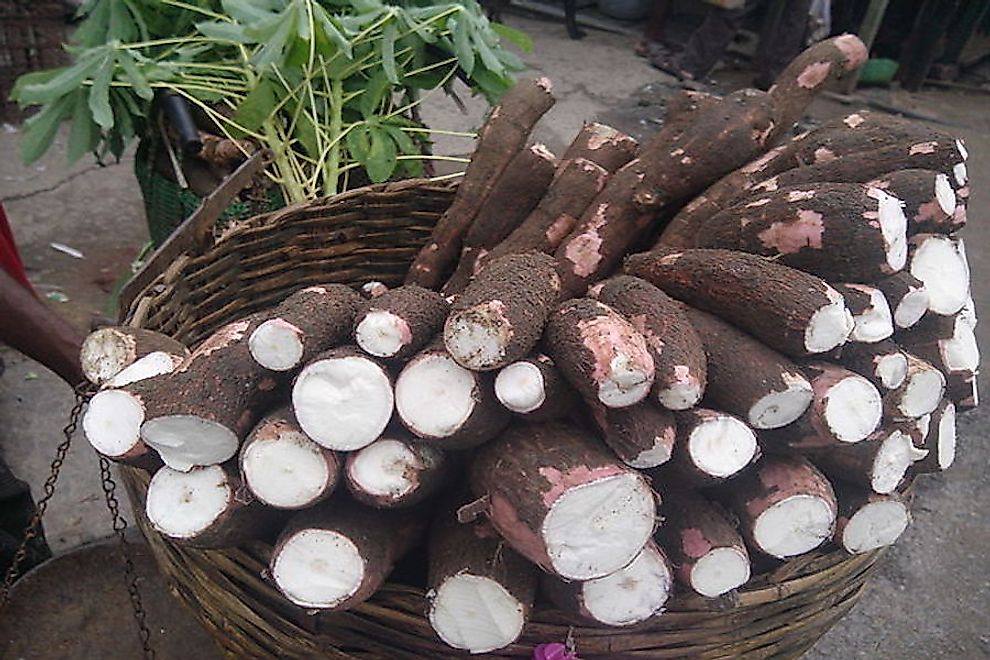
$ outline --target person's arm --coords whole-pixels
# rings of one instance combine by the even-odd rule
[[[75,386],[84,380],[79,361],[79,351],[83,337],[68,323],[49,308],[2,269],[0,269],[0,341],[36,360],[57,374],[70,385]]]

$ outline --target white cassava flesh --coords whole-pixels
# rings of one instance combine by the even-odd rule
[[[976,371],[979,366],[980,358],[979,347],[971,325],[961,317],[957,317],[954,326],[954,333],[952,339],[939,340],[939,350],[946,368],[952,371]]]
[[[902,385],[907,375],[908,369],[908,361],[905,355],[901,352],[881,356],[876,362],[875,373],[885,388],[890,389],[896,389]]]
[[[948,176],[940,173],[936,176],[934,190],[934,195],[941,210],[948,216],[952,216],[956,209],[956,195]]]
[[[645,480],[637,474],[626,473],[607,477],[571,488],[558,497],[545,517],[540,531],[555,572],[564,579],[585,580],[607,575],[629,564],[642,549],[652,534],[656,519],[655,499]]]
[[[969,293],[970,280],[967,265],[956,244],[948,237],[937,235],[929,235],[919,242],[913,254],[910,266],[910,274],[922,281],[929,293],[929,310],[940,315],[951,315],[961,310],[966,303]]]
[[[184,472],[165,467],[158,470],[150,481],[147,492],[146,505],[147,517],[157,531],[173,539],[191,539],[208,528],[229,507],[234,496],[225,472],[220,466],[207,466]]]
[[[504,367],[499,373],[495,381],[495,393],[500,402],[509,410],[523,414],[537,410],[546,401],[545,381],[542,373],[536,365],[526,361],[520,361]]]
[[[144,407],[137,397],[127,392],[119,390],[105,390],[96,394],[91,400],[82,419],[84,434],[89,442],[98,453],[111,458],[121,457],[134,448],[140,440],[140,429],[145,417]]]
[[[754,524],[753,537],[760,548],[769,555],[779,558],[791,557],[805,553],[819,546],[832,535],[836,512],[828,501],[814,495],[801,494],[788,497],[774,504],[759,515]]]
[[[698,403],[702,397],[703,393],[703,387],[697,382],[679,382],[657,391],[657,398],[662,405],[670,410],[686,410],[692,407]]]
[[[949,468],[954,461],[956,452],[956,416],[954,404],[948,403],[940,418],[937,431],[938,435],[936,452],[938,465],[941,470],[945,470]]]
[[[474,653],[486,653],[503,647],[515,641],[521,635],[525,620],[525,606],[497,581],[487,577],[462,572],[446,579],[432,595],[428,616],[432,627],[447,645]]]
[[[471,415],[478,401],[474,374],[458,364],[449,355],[432,353],[407,364],[396,381],[396,408],[405,425],[422,437],[444,438],[452,435],[461,428]]]
[[[583,605],[596,621],[612,626],[622,626],[631,625],[647,619],[662,610],[672,592],[673,577],[667,559],[653,543],[649,543],[630,564],[609,575],[582,583]]]
[[[891,310],[884,294],[878,288],[862,285],[850,284],[849,287],[859,290],[869,295],[870,299],[870,305],[862,314],[854,315],[854,328],[850,336],[850,340],[866,343],[874,343],[890,337],[894,330]]]
[[[257,498],[271,507],[292,509],[299,508],[317,501],[331,484],[333,478],[322,448],[300,432],[292,430],[283,430],[276,438],[248,444],[241,457],[242,475],[248,487]]]
[[[355,341],[365,351],[373,356],[387,358],[393,356],[412,340],[412,333],[407,321],[394,313],[382,310],[371,310],[365,314],[355,330]]]
[[[504,358],[507,347],[513,335],[513,327],[505,314],[504,305],[500,300],[492,300],[475,306],[467,312],[452,314],[446,322],[443,334],[446,347],[459,363],[473,370],[489,369],[496,365]]]
[[[636,358],[616,349],[614,357],[610,361],[610,376],[601,381],[598,391],[598,398],[604,405],[614,408],[626,407],[642,401],[648,394],[652,386],[654,377],[654,372],[644,373],[641,364]]]
[[[826,287],[826,294],[831,302],[814,312],[805,330],[804,342],[806,350],[810,353],[815,354],[829,351],[846,342],[854,328],[854,321],[852,315],[846,306],[843,296],[837,291],[831,287]]]
[[[391,383],[385,371],[374,361],[358,356],[345,356],[318,360],[305,367],[297,378],[292,391],[292,405],[299,425],[308,436],[322,446],[339,451],[352,451],[368,445],[380,436],[391,418],[394,406],[394,395]]]
[[[425,468],[424,457],[434,463],[442,459],[438,451],[426,445],[419,447],[424,456],[419,455],[403,442],[388,438],[381,438],[356,453],[348,465],[348,477],[365,492],[374,496],[401,498],[419,486],[416,476],[417,472]]]
[[[187,471],[197,466],[206,466],[217,465],[228,460],[236,454],[239,444],[237,436],[228,428],[215,422],[193,415],[183,414],[179,415],[166,415],[149,420],[141,426],[140,435],[145,444],[157,451],[165,465],[176,470]]]
[[[746,554],[734,547],[720,547],[710,550],[696,561],[690,573],[691,588],[703,596],[711,598],[717,597],[741,586],[749,580],[751,572],[751,564]]]
[[[903,211],[903,201],[877,188],[871,188],[866,194],[878,201],[878,220],[885,243],[886,251],[886,262],[892,272],[900,271],[906,265],[908,255],[907,232],[907,219]]]
[[[108,388],[119,388],[138,381],[172,372],[184,359],[184,357],[160,351],[154,351],[140,358],[120,371],[103,384]]]
[[[906,417],[913,418],[921,417],[934,411],[941,400],[944,392],[946,383],[944,375],[937,369],[923,362],[925,368],[918,368],[909,372],[903,394],[900,398],[898,405],[898,411]]]
[[[746,424],[730,415],[720,415],[699,423],[692,431],[688,439],[688,451],[694,464],[704,473],[717,477],[724,478],[734,475],[752,462],[758,450],[758,446],[755,434]]]
[[[841,542],[844,548],[852,554],[864,553],[882,547],[892,545],[907,527],[910,521],[909,511],[903,503],[894,499],[867,503],[852,515],[842,532]]]
[[[969,295],[960,313],[958,318],[963,321],[973,330],[976,328],[978,321],[975,305],[972,295]]]
[[[859,442],[869,436],[878,426],[882,417],[883,409],[882,400],[879,392],[874,385],[861,376],[847,376],[831,387],[826,394],[824,417],[829,428],[838,440],[849,443]]]
[[[286,540],[279,549],[272,566],[271,574],[281,591],[294,603],[303,607],[318,608],[330,608],[342,602],[355,593],[361,585],[366,568],[364,560],[355,544],[343,534],[335,531],[319,529],[302,529]]]
[[[287,371],[297,366],[302,358],[304,347],[301,330],[294,325],[280,318],[274,318],[264,322],[251,334],[248,344],[252,356],[261,366],[274,371]]]
[[[898,328],[904,329],[912,327],[921,319],[928,310],[930,305],[930,295],[927,288],[922,287],[910,291],[904,295],[896,306],[893,312],[893,319]]]
[[[912,464],[928,455],[928,451],[916,448],[913,444],[909,435],[896,429],[886,436],[876,454],[871,472],[871,488],[876,492],[882,494],[888,494],[894,491]]]
[[[750,409],[748,415],[748,421],[751,427],[759,429],[773,429],[785,426],[795,421],[805,412],[813,399],[813,390],[807,379],[797,374],[792,375],[785,372],[783,376],[787,389],[770,393],[760,398]]]

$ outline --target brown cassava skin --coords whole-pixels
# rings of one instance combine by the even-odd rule
[[[240,478],[233,463],[229,462],[222,466],[231,495],[226,509],[204,529],[194,536],[186,538],[177,538],[169,536],[155,526],[157,531],[174,543],[185,546],[204,549],[211,549],[235,547],[249,540],[266,539],[278,530],[285,519],[284,513],[265,506],[259,501],[254,499]]]
[[[291,518],[274,546],[269,565],[269,573],[273,570],[278,555],[285,543],[294,535],[306,529],[321,529],[335,532],[351,540],[364,560],[364,574],[357,590],[350,596],[342,600],[328,610],[337,611],[349,609],[363,602],[372,596],[384,582],[396,561],[417,543],[425,529],[425,512],[418,509],[399,511],[380,510],[362,506],[342,497],[337,497],[298,513]]]
[[[621,353],[644,374],[644,382],[648,382],[640,397],[626,405],[632,405],[645,398],[652,384],[655,373],[655,366],[647,341],[632,324],[610,307],[588,298],[580,298],[565,302],[552,313],[547,324],[545,341],[548,352],[571,385],[587,400],[606,402],[601,399],[600,388],[613,374],[612,360]]]
[[[978,378],[976,374],[954,372],[947,377],[946,394],[949,399],[955,404],[957,411],[961,412],[973,409],[979,406],[978,385]]]
[[[553,605],[561,611],[571,616],[579,617],[598,626],[609,625],[617,628],[616,624],[598,620],[585,604],[584,583],[579,581],[566,581],[544,573],[540,579],[540,594],[550,600]],[[670,570],[671,564],[664,551],[651,540],[642,552],[657,552]],[[615,589],[622,589],[622,585],[618,584]],[[636,623],[624,624],[630,626]]]
[[[767,181],[770,188],[779,184],[773,178],[791,169],[822,164],[860,154],[871,154],[881,149],[921,143],[932,140],[951,141],[948,135],[919,122],[896,118],[884,113],[859,111],[825,123],[815,130],[798,135],[723,177],[687,204],[666,227],[658,244],[673,247],[688,247],[692,245],[694,232],[711,216],[752,196],[762,182]],[[863,182],[871,177],[855,179]],[[846,176],[855,176],[852,171]]]
[[[411,439],[404,434],[387,433],[374,442],[387,439],[401,442],[417,457],[417,464],[408,468],[406,476],[416,483],[411,490],[402,494],[369,492],[355,476],[354,463],[361,450],[348,453],[343,473],[345,484],[351,496],[360,503],[376,508],[402,508],[412,506],[425,500],[444,486],[451,471],[451,465],[443,453],[431,446]],[[372,447],[375,443],[367,446]]]
[[[455,511],[445,506],[434,519],[430,529],[428,548],[428,594],[433,594],[450,578],[463,574],[485,578],[498,583],[524,607],[523,620],[528,620],[535,598],[539,579],[536,567],[509,547],[505,543],[485,520],[465,524],[458,522]],[[432,597],[428,595],[428,599],[432,609]]]
[[[513,157],[524,148],[530,132],[540,118],[554,103],[549,79],[542,78],[518,83],[502,97],[500,104],[493,109],[479,133],[474,156],[468,166],[451,205],[438,222],[429,241],[419,252],[406,277],[406,283],[417,284],[430,289],[437,289],[443,281],[447,271],[456,260],[461,250],[461,242],[476,215],[486,203],[492,188]]]
[[[908,374],[903,384],[899,387],[885,394],[884,399],[885,412],[891,419],[906,419],[914,417],[901,409],[901,405],[907,393],[907,387],[914,375],[923,372],[937,370],[936,366],[908,351],[903,352],[908,360]],[[943,386],[942,394],[946,393]]]
[[[297,365],[306,364],[320,353],[341,343],[346,343],[349,339],[355,317],[364,302],[360,294],[344,284],[332,283],[308,287],[292,294],[267,314],[266,320],[279,320],[294,328],[303,345],[303,353]]]
[[[877,454],[883,443],[891,434],[900,430],[892,428],[881,428],[864,441],[851,444],[847,443],[842,446],[835,446],[815,453],[810,456],[815,465],[831,478],[849,482],[865,488],[872,488],[872,479],[876,464]]]
[[[264,316],[258,315],[222,327],[193,350],[189,358],[171,373],[136,383],[154,404],[146,412],[145,423],[157,418],[173,415],[186,415],[198,417],[226,427],[239,439],[243,439],[275,398],[284,379],[278,374],[262,367],[255,362],[248,349],[248,338]]]
[[[644,401],[636,405],[618,409],[612,409],[594,402],[589,403],[592,415],[605,443],[624,464],[639,469],[646,469],[656,467],[670,460],[673,455],[677,433],[676,421],[673,413],[651,401]]]
[[[528,355],[539,340],[548,317],[560,294],[560,282],[555,271],[556,262],[548,254],[526,253],[506,256],[491,262],[469,285],[454,305],[444,327],[444,340],[448,350],[452,349],[451,337],[457,322],[463,320],[503,329],[502,352],[493,361],[478,363],[469,356],[460,355],[452,351],[451,355],[466,368],[482,370],[498,369]]]
[[[522,253],[531,251],[552,254],[563,240],[573,229],[588,206],[604,187],[609,175],[608,171],[592,161],[582,158],[576,158],[571,160],[564,160],[546,194],[529,216],[505,239],[477,260],[478,267],[505,255]]]
[[[841,296],[824,281],[814,276],[757,256],[727,250],[692,249],[683,251],[663,250],[634,255],[625,260],[624,273],[647,280],[671,296],[700,309],[711,312],[756,337],[772,348],[791,356],[802,357],[810,354],[805,345],[805,331],[815,312]]]
[[[844,542],[844,534],[846,527],[855,514],[867,505],[882,502],[898,502],[908,507],[908,502],[904,496],[896,493],[882,495],[865,488],[842,482],[837,481],[834,485],[838,506],[838,512],[833,540],[838,545],[851,552]]]
[[[953,339],[955,324],[960,322],[958,313],[952,316],[941,316],[929,313],[914,327],[897,333],[895,339],[904,350],[924,360],[942,372],[946,379],[946,397],[956,405],[958,411],[967,410],[977,406],[978,400],[974,398],[974,387],[977,377],[977,370],[958,368],[954,369],[949,367],[944,357],[942,343]]]
[[[449,311],[449,305],[444,297],[435,292],[416,285],[404,285],[387,291],[373,298],[357,316],[354,321],[354,330],[371,310],[388,312],[402,319],[408,327],[408,341],[393,355],[387,359],[401,360],[408,358],[426,345],[442,327]]]
[[[869,344],[854,342],[847,343],[838,350],[836,361],[842,366],[866,378],[881,391],[892,389],[884,384],[878,372],[880,361],[883,357],[904,353],[892,339],[886,339],[879,342]]]
[[[611,476],[637,473],[619,463],[594,437],[575,427],[556,424],[514,426],[476,453],[470,469],[470,485],[476,496],[487,498],[489,518],[493,526],[513,549],[548,572],[555,573],[541,532],[544,520],[559,497],[573,488]]]
[[[895,330],[904,327],[897,324],[896,315],[896,311],[902,300],[906,295],[915,291],[926,288],[924,283],[905,270],[894,274],[886,278],[876,281],[873,285],[882,291],[887,299],[892,312],[894,314]]]
[[[83,373],[90,382],[99,385],[109,380],[120,371],[151,352],[161,351],[173,355],[185,357],[189,355],[189,351],[184,345],[168,336],[146,329],[121,326],[101,328],[91,333],[83,342],[80,352],[80,360]],[[123,349],[123,360],[114,374],[102,378],[98,372],[98,362],[102,354],[99,344],[110,341],[116,346]]]
[[[244,474],[244,458],[250,447],[256,443],[272,442],[278,439],[283,434],[287,432],[293,432],[305,435],[288,408],[280,408],[264,417],[247,436],[239,451],[239,466],[241,474]],[[315,447],[328,467],[328,479],[322,491],[311,500],[291,508],[295,509],[306,508],[326,499],[332,494],[338,485],[342,462],[340,455],[334,451],[318,445]],[[265,505],[280,508],[264,500],[252,491],[252,495]],[[247,479],[243,479],[245,487],[251,489]]]
[[[582,295],[589,284],[612,272],[626,253],[642,239],[657,222],[658,215],[673,204],[693,196],[725,174],[742,165],[767,148],[766,140],[777,119],[770,96],[755,90],[740,90],[692,114],[692,125],[682,132],[675,126],[663,128],[643,145],[637,158],[615,173],[600,195],[590,204],[575,229],[564,241],[555,253],[559,262],[563,291],[570,296]]]
[[[620,275],[593,286],[588,296],[611,307],[625,317],[646,340],[653,356],[655,371],[653,395],[662,404],[671,409],[686,409],[696,404],[704,393],[707,381],[707,362],[704,347],[701,339],[683,312],[681,304],[647,281],[632,276]],[[675,403],[670,395],[670,389],[678,386],[696,389],[696,396]]]
[[[663,127],[670,130],[675,135],[679,134],[690,127],[697,115],[704,110],[709,110],[721,100],[721,96],[699,91],[683,89],[671,97],[667,103],[663,119]]]
[[[729,504],[739,519],[739,528],[751,548],[764,552],[752,534],[758,516],[775,504],[795,495],[808,495],[821,498],[831,506],[833,512],[837,511],[835,495],[831,484],[817,468],[804,458],[793,456],[767,456],[751,470],[732,483],[724,492]]]
[[[691,438],[694,431],[701,425],[734,416],[724,412],[705,408],[696,408],[675,413],[676,423],[676,436],[673,455],[670,461],[649,472],[655,483],[672,483],[691,488],[707,487],[733,479],[750,468],[761,458],[758,446],[750,462],[732,475],[724,476],[712,474],[696,463],[690,452]]]
[[[447,436],[439,437],[423,432],[404,419],[397,405],[397,416],[409,431],[424,441],[444,451],[466,449],[477,447],[496,437],[512,419],[508,411],[500,404],[494,393],[494,377],[491,373],[472,372],[474,379],[473,396],[475,403],[471,413],[457,429]],[[442,344],[442,340],[439,336],[407,363],[406,368],[429,356],[438,354],[449,355]],[[401,371],[398,378],[402,376]]]
[[[831,428],[825,416],[826,406],[831,388],[848,378],[861,378],[858,374],[839,366],[823,362],[817,362],[806,365],[803,370],[812,386],[814,397],[807,411],[795,422],[785,427],[761,432],[760,437],[766,447],[773,451],[808,451],[851,444],[846,441],[840,440]]]
[[[695,237],[695,247],[732,249],[773,258],[780,263],[838,282],[864,282],[883,278],[896,272],[886,259],[887,242],[877,220],[878,201],[871,189],[858,184],[818,184],[779,189],[713,216],[699,228]]]
[[[477,270],[479,255],[499,244],[526,219],[544,197],[556,171],[557,159],[545,146],[538,144],[519,151],[495,183],[483,207],[478,212],[464,237],[462,256],[457,268],[443,288],[444,296],[460,293]]]
[[[566,163],[579,159],[584,159],[599,166],[610,174],[615,172],[635,157],[638,146],[637,141],[631,137],[612,127],[604,124],[591,122],[584,125],[563,155],[562,162]]]
[[[780,114],[780,120],[771,137],[771,145],[798,121],[817,94],[828,86],[853,74],[868,58],[868,49],[856,35],[844,34],[817,43],[802,52],[780,73],[769,91]]]
[[[689,589],[695,588],[691,582],[691,573],[698,560],[716,548],[733,548],[748,558],[748,553],[742,537],[721,509],[699,495],[687,491],[669,492],[659,510],[664,522],[657,532],[657,540],[670,558],[675,568],[674,575],[681,585]]]
[[[938,450],[942,440],[939,429],[942,418],[948,407],[955,405],[946,397],[931,415],[928,425],[928,433],[921,438],[919,433],[912,435],[912,441],[917,448],[928,450],[928,455],[921,460],[914,463],[909,471],[913,475],[943,472],[943,468],[939,465]]]
[[[541,353],[536,353],[519,361],[529,363],[538,368],[543,378],[544,390],[544,402],[536,409],[526,413],[513,412],[513,414],[521,416],[530,422],[547,422],[565,418],[574,412],[579,402],[579,397],[549,356]]]
[[[797,365],[787,358],[746,333],[713,315],[684,305],[688,320],[701,339],[707,359],[708,371],[708,382],[705,393],[706,401],[713,407],[736,415],[752,424],[751,411],[761,398],[773,392],[787,391],[791,384],[808,382]]]
[[[908,221],[908,233],[938,233],[951,234],[965,226],[966,216],[956,217],[955,206],[947,212],[939,203],[935,195],[935,188],[938,177],[945,176],[951,179],[951,175],[946,175],[935,171],[922,169],[906,169],[890,173],[871,181],[869,185],[883,189],[905,203],[904,211]]]

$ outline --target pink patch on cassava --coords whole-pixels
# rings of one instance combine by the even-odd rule
[[[771,203],[772,200],[769,198],[763,198],[746,204],[746,208],[754,208],[762,206]]]
[[[750,174],[762,171],[768,163],[775,159],[783,151],[782,147],[777,147],[742,168],[741,171],[746,174]]]
[[[764,247],[774,250],[781,254],[788,254],[795,253],[805,248],[821,249],[824,227],[822,214],[809,210],[799,210],[797,214],[797,220],[789,222],[776,222],[771,224],[769,228],[759,233],[758,237]]]
[[[632,325],[616,314],[604,314],[596,318],[579,321],[577,325],[581,336],[581,344],[594,356],[594,369],[591,377],[596,384],[602,384],[613,377],[612,361],[618,355],[624,355],[628,364],[637,366],[643,374],[653,374],[655,369],[653,358],[646,344],[646,340]]]
[[[798,75],[796,81],[799,86],[808,89],[815,89],[822,85],[827,78],[831,70],[832,62],[824,61],[820,61],[809,65]]]
[[[846,34],[835,38],[834,43],[837,48],[842,52],[845,57],[844,67],[848,70],[853,70],[865,63],[868,57],[868,51],[861,39],[854,35],[850,34]]]
[[[494,527],[515,550],[530,560],[547,570],[551,570],[552,566],[542,538],[523,521],[519,517],[514,507],[505,496],[496,493],[491,496],[489,515],[489,519]]]
[[[693,162],[690,156],[685,156],[681,159],[680,163],[683,165],[688,165]]]
[[[322,286],[317,285],[315,286],[310,286],[302,290],[305,292],[312,293],[327,294],[327,289]]]
[[[606,221],[605,214],[608,208],[608,204],[602,203],[598,207],[589,226],[583,232],[568,243],[563,256],[573,264],[573,272],[580,277],[587,277],[595,273],[603,258],[601,252],[602,240],[599,231]]]
[[[707,198],[702,195],[700,195],[693,200],[685,206],[684,210],[690,213],[695,211],[706,203],[707,203]]]
[[[646,327],[646,315],[635,315],[627,319],[640,334],[646,339],[647,343],[657,354],[661,354],[665,345],[662,339]]]
[[[203,358],[216,351],[221,350],[242,339],[250,323],[247,319],[225,325],[199,345],[176,372],[186,371],[193,360]]]
[[[694,377],[689,367],[685,365],[676,365],[674,368],[674,378],[677,383],[693,385],[697,383],[697,378]]]
[[[824,147],[820,147],[813,153],[814,162],[819,163],[826,163],[836,159],[836,155],[830,150]]]
[[[687,528],[681,530],[681,543],[684,553],[689,557],[696,559],[700,558],[712,550],[712,545],[699,529],[695,528]]]
[[[779,187],[778,183],[779,179],[777,176],[775,176],[757,185],[752,189],[756,190],[760,190],[766,192],[772,192],[777,191]]]
[[[936,199],[932,200],[920,205],[914,219],[917,222],[928,220],[942,220],[948,217]]]
[[[967,213],[965,204],[961,204],[957,205],[956,209],[953,215],[953,226],[961,226],[967,223]]]
[[[957,196],[962,199],[967,199],[970,194],[970,190],[969,186],[964,186],[959,188],[956,192]]]
[[[860,114],[854,113],[844,118],[843,122],[850,128],[856,128],[867,120]]]
[[[677,157],[683,155],[685,152],[683,148],[679,148],[670,152],[670,156],[673,157]]]
[[[928,142],[918,143],[911,146],[909,150],[909,155],[926,154],[930,154],[934,153],[938,145],[938,141],[930,141]]]
[[[628,471],[617,465],[609,465],[592,468],[583,465],[570,468],[565,473],[552,466],[546,466],[539,468],[540,475],[549,482],[550,488],[543,493],[543,504],[549,509],[562,494],[575,487],[594,482],[609,477],[624,474]]]
[[[772,133],[775,127],[774,122],[769,122],[767,126],[764,130],[754,129],[753,134],[753,139],[756,144],[760,145],[764,145],[767,140]]]
[[[805,200],[812,199],[816,194],[814,190],[809,190],[803,191],[799,190],[795,190],[788,193],[787,200],[790,202],[800,201]]]

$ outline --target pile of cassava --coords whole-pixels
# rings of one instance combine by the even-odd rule
[[[590,622],[623,627],[660,615],[678,588],[715,599],[746,584],[756,566],[834,545],[854,554],[894,543],[911,519],[902,491],[916,474],[945,470],[954,460],[956,411],[976,405],[977,353],[968,266],[958,230],[965,224],[968,193],[965,146],[940,130],[884,115],[854,113],[792,138],[792,128],[818,89],[860,66],[867,53],[857,38],[844,35],[816,45],[797,58],[768,93],[742,89],[723,98],[690,92],[676,99],[663,130],[642,144],[600,123],[586,125],[560,159],[541,145],[526,146],[532,127],[554,102],[546,79],[518,84],[489,116],[465,176],[403,286],[326,284],[295,291],[277,307],[224,326],[192,351],[165,336],[131,328],[104,328],[83,346],[83,366],[102,387],[84,414],[85,435],[102,456],[150,470],[146,515],[161,535],[192,546],[221,547],[256,538],[272,540],[269,577],[290,602],[311,610],[351,608],[372,596],[404,553],[418,544],[428,549],[425,612],[438,637],[453,647],[484,653],[517,640],[537,598]]]

